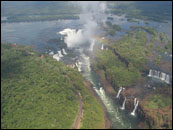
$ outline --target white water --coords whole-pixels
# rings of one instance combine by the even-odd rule
[[[83,67],[81,65],[83,64],[80,62],[76,62],[75,64],[78,69],[79,73],[80,72],[83,70],[81,68]]]
[[[135,98],[134,101],[134,107],[136,104],[137,98]]]
[[[86,78],[93,86],[93,88],[95,91],[99,96],[103,102],[104,106],[105,104],[106,109],[109,114],[110,117],[109,117],[113,125],[113,128],[123,128],[121,129],[125,128],[128,129],[126,128],[131,128],[131,124],[129,120],[125,119],[124,118],[122,115],[119,110],[119,106],[116,106],[114,101],[107,95],[105,91],[101,85],[99,81],[97,81],[94,79],[92,78],[94,77],[91,71],[90,64],[90,57],[86,56],[85,54],[81,54],[81,58],[80,60],[82,63],[82,69],[84,70],[83,73],[84,78]],[[124,104],[124,109],[125,107],[125,102]],[[121,90],[123,89],[121,86]]]
[[[62,51],[64,55],[68,55],[67,54],[64,48],[63,47]]]
[[[68,28],[66,29],[65,29],[57,33],[58,34],[65,35],[64,41],[67,45],[67,46],[71,48],[71,47],[75,47],[75,46],[80,44],[84,42],[86,38],[84,36],[81,29],[80,29],[77,31],[76,29],[72,29]]]
[[[82,70],[83,77],[91,83],[95,91],[99,96],[103,102],[103,103],[105,106],[110,117],[109,117],[112,123],[114,129],[115,128],[131,128],[131,125],[130,120],[128,120],[126,116],[121,113],[122,111],[119,112],[119,107],[112,99],[109,95],[106,94],[102,86],[97,84],[100,82],[95,80],[97,80],[92,71],[91,72],[90,61],[90,57],[85,54],[84,52],[92,53],[94,46],[95,42],[92,38],[88,41],[92,41],[88,48],[84,48],[74,49],[76,50],[79,57],[78,56],[78,61],[75,62],[75,64],[78,69],[78,71]],[[79,31],[78,31],[71,29],[64,29],[63,31],[59,32],[62,35],[66,35],[65,38],[65,43],[66,43],[68,47],[80,47],[80,44],[76,43],[78,41],[82,42],[79,39],[80,35]],[[119,97],[120,93],[123,89],[122,87],[121,87],[118,93],[117,97]],[[102,45],[102,49],[104,49],[103,43]],[[81,38],[82,36],[83,35],[81,31]],[[82,39],[82,41],[85,41],[85,39]],[[78,39],[77,41],[75,40]],[[78,36],[79,34],[79,38]],[[69,40],[70,39],[72,40]]]
[[[63,56],[61,52],[61,50],[56,52],[58,52],[58,53],[54,55],[52,54],[54,53],[50,53],[54,56],[52,57],[58,61],[63,57]]]
[[[121,108],[123,111],[125,108],[126,98],[125,96],[125,100],[124,98],[123,104]]]
[[[104,45],[102,43],[101,50],[104,50]]]
[[[117,98],[119,98],[119,96],[123,88],[121,86],[116,97]]]
[[[60,58],[63,57],[62,53],[60,52],[62,51],[58,51],[58,54]]]
[[[93,39],[91,43],[90,48],[90,49],[88,50],[93,51],[94,46],[95,44],[95,40]]]
[[[151,77],[153,77],[161,80],[167,83],[168,84],[172,83],[171,82],[171,78],[173,78],[169,75],[168,75],[165,73],[155,70],[150,69],[149,72],[148,76]]]
[[[52,57],[58,61],[60,60],[60,58],[58,54],[54,54],[56,55],[52,55],[54,56]]]
[[[50,54],[48,55],[53,55],[55,53],[52,51],[48,53]]]
[[[135,106],[132,112],[131,111],[131,115],[135,116],[135,112],[138,106],[139,101],[137,100],[135,100]],[[135,97],[135,99],[136,99],[136,98]]]

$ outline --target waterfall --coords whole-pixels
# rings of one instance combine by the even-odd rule
[[[166,74],[167,73],[165,73],[155,70],[150,69],[149,72],[148,76],[151,77],[153,77],[161,80],[169,84],[171,83],[171,76]]]
[[[135,103],[135,107],[131,113],[131,115],[135,116],[135,112],[138,106],[139,101],[137,99],[136,101],[136,97],[134,101]]]
[[[170,82],[170,76],[168,75],[167,74],[165,82],[169,84]]]
[[[123,102],[123,104],[121,108],[123,111],[125,108],[126,96]]]
[[[78,69],[79,72],[83,71],[81,69],[81,65],[82,63],[77,61],[75,64]]]
[[[95,44],[95,40],[92,40],[92,42],[90,46],[90,49],[88,50],[93,51],[94,46]]]
[[[102,43],[101,50],[104,50],[104,45]]]
[[[59,57],[63,57],[63,56],[61,52],[62,51],[58,51]]]
[[[75,63],[76,67],[79,67],[77,63],[78,62]]]
[[[150,68],[149,72],[149,76],[148,74],[149,78],[152,74],[152,70]]]
[[[121,92],[123,88],[121,86],[116,97],[117,98],[119,98],[120,92]]]
[[[136,104],[137,98],[135,98],[134,101],[134,107]]]
[[[61,31],[56,33],[57,34],[65,35],[64,36],[64,41],[67,45],[67,47],[71,47],[69,48],[74,47],[75,47],[81,44],[82,43],[86,42],[84,34],[83,34],[81,29],[75,30],[77,29],[73,29],[67,28]]]
[[[63,54],[66,55],[67,55],[66,51],[64,50],[66,49],[62,49]]]
[[[53,59],[56,59],[58,62],[60,59],[60,58],[58,54],[54,54],[56,55],[53,55]]]
[[[104,89],[101,87],[100,90],[99,90],[102,96],[105,95]]]

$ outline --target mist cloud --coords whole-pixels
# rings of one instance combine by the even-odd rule
[[[105,2],[93,1],[80,1],[76,2],[73,2],[73,4],[76,4],[82,8],[82,11],[83,15],[81,15],[80,19],[84,26],[82,29],[77,30],[68,28],[69,29],[64,29],[63,31],[59,32],[61,35],[65,35],[64,41],[67,45],[69,47],[74,47],[78,46],[82,44],[88,44],[88,47],[92,43],[94,35],[96,35],[98,32],[98,28],[97,17],[105,12],[106,8],[106,6]],[[102,19],[103,21],[105,20],[103,19]]]

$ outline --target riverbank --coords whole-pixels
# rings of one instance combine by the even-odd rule
[[[107,117],[106,109],[102,101],[97,94],[93,89],[91,86],[92,86],[90,82],[85,80],[83,82],[86,87],[87,87],[89,91],[92,95],[93,96],[94,96],[102,107],[102,108],[104,112],[105,126],[104,130],[105,129],[109,129],[111,127],[111,123]]]
[[[172,112],[172,105],[171,105],[169,97],[173,96],[172,95],[171,91],[172,88],[164,86],[166,88],[158,88],[157,90],[153,91],[152,92],[152,88],[148,88],[144,85],[145,81],[145,79],[141,79],[134,85],[130,87],[126,87],[126,89],[125,90],[121,92],[120,97],[119,104],[123,104],[125,97],[126,99],[125,110],[127,113],[131,113],[134,109],[134,100],[136,97],[139,102],[138,106],[135,113],[135,117],[137,117],[139,121],[137,125],[139,129],[144,129],[160,128],[165,129],[172,128],[171,121],[172,123],[172,117],[170,116]],[[107,81],[105,77],[100,70],[95,70],[93,69],[95,73],[99,76],[100,81],[102,84],[105,90],[112,98],[113,99],[115,99],[117,94],[118,90],[114,90],[118,87],[114,87]]]

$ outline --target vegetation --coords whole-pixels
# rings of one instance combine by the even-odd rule
[[[128,18],[127,21],[130,22],[135,22],[139,23],[139,20],[131,18]]]
[[[142,70],[146,62],[145,57],[146,53],[145,48],[142,47],[146,44],[147,40],[146,33],[142,31],[138,31],[136,32],[136,36],[135,38],[133,33],[130,33],[122,38],[118,41],[117,40],[116,44],[113,44],[113,47],[120,56],[124,58],[130,63],[131,63],[140,70]]]
[[[116,31],[121,31],[121,27],[119,25],[113,24],[109,21],[106,21],[106,25],[108,26],[104,27],[104,29],[107,33],[107,35],[111,35],[111,36],[115,35]]]
[[[165,46],[166,51],[169,53],[172,51],[172,41],[170,39],[167,44]]]
[[[157,56],[156,60],[154,62],[157,66],[160,62],[162,57],[161,56],[160,54],[159,56]]]
[[[149,101],[146,107],[151,108],[149,109],[153,108],[152,109],[162,108],[167,106],[171,104],[172,102],[173,101],[169,98],[163,96],[159,94],[158,94],[156,95],[155,95],[149,99]]]
[[[107,17],[108,20],[113,20],[115,18],[111,17]]]
[[[43,15],[45,16],[19,16],[9,17],[8,20],[4,21],[2,21],[2,23],[9,22],[26,22],[41,21],[49,21],[53,20],[66,19],[79,19],[79,16],[71,15],[45,15],[47,16]]]
[[[134,18],[146,20],[151,20],[161,22],[166,22],[168,20],[172,20],[172,6],[171,2],[157,1],[148,2],[146,1],[126,2],[119,2],[115,1],[117,2],[107,2],[107,4],[111,11],[109,11],[113,14],[119,15],[126,14],[127,18]]]
[[[147,32],[152,35],[152,41],[158,41],[158,32],[153,28],[145,26],[133,26],[130,28],[135,29],[141,29]]]
[[[168,38],[167,34],[166,36],[162,31],[160,34],[160,39],[162,43],[165,43]]]
[[[4,1],[3,3],[2,1],[2,16],[8,17],[7,18],[7,20],[3,20],[2,22],[24,22],[29,21],[27,22],[34,21],[42,21],[49,20],[68,19],[78,19],[80,18],[76,15],[79,14],[81,11],[81,9],[77,6],[69,2],[59,1],[43,1],[45,2],[30,1],[16,2],[18,1],[12,2],[8,2]]]
[[[140,78],[141,73],[140,73],[144,68],[146,61],[145,57],[147,52],[145,48],[143,48],[143,47],[147,41],[147,38],[145,32],[141,31],[137,31],[135,35],[136,35],[135,38],[133,33],[130,33],[114,43],[111,44],[111,45],[107,43],[109,47],[109,50],[104,50],[98,53],[97,55],[95,64],[93,66],[95,70],[99,70],[97,69],[104,70],[105,72],[105,77],[111,82],[113,86],[119,86],[117,87],[124,86],[128,86],[132,84],[139,78]]]
[[[29,47],[25,46],[17,46],[10,44],[1,44],[1,106],[1,128],[14,128],[18,129],[25,128],[38,128],[42,129],[49,128],[71,128],[74,121],[78,113],[79,103],[77,95],[77,91],[81,92],[82,97],[84,110],[82,124],[82,128],[104,128],[104,113],[100,105],[94,97],[90,94],[88,89],[84,86],[82,77],[80,73],[76,69],[72,69],[65,66],[62,62],[58,62],[48,56],[40,57],[40,54],[32,51]]]
[[[155,129],[153,128],[162,129],[172,129],[172,88],[168,86],[162,86],[162,88],[158,88],[155,92],[156,93],[150,94],[150,95],[147,99],[146,97],[146,102],[144,99],[144,105],[146,113],[147,113],[146,116],[148,119],[146,125],[148,125],[150,129]]]

